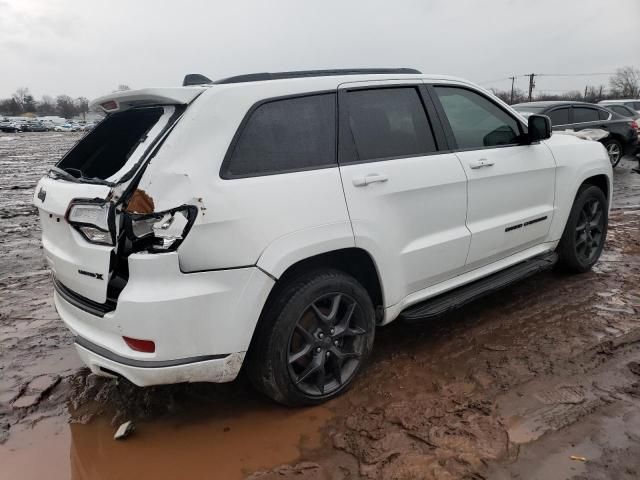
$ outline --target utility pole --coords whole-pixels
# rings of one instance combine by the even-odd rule
[[[603,87],[601,84],[600,86],[598,98],[599,101],[603,99],[602,94],[603,96]]]
[[[586,101],[588,90],[588,86],[585,86],[584,97],[583,96],[584,101]]]
[[[508,77],[512,80],[511,91],[510,104],[513,104],[514,102],[514,88],[515,76],[511,76],[513,77]]]
[[[534,80],[537,75],[533,73],[528,75],[529,77],[529,92],[528,101],[531,102],[532,100],[533,88],[534,90],[535,84]]]

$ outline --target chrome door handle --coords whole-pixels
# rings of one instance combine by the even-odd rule
[[[382,183],[388,181],[388,177],[385,175],[374,173],[364,176],[360,177],[354,177],[352,181],[354,186],[359,187],[368,185],[374,183]]]
[[[478,160],[470,162],[469,165],[471,169],[476,169],[493,166],[495,162],[483,158]]]

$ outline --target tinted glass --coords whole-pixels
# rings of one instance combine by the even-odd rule
[[[546,114],[550,117],[552,125],[565,125],[569,123],[569,108],[560,108],[551,111]]]
[[[580,123],[598,121],[599,119],[598,112],[596,109],[585,107],[573,107],[573,123]]]
[[[614,112],[627,117],[633,117],[637,116],[637,112],[632,109],[628,107],[622,106],[615,106],[615,110],[612,106],[612,108]]]
[[[319,167],[336,164],[335,117],[335,94],[325,94],[272,101],[264,104],[254,110],[242,131],[224,172],[225,176],[251,176]]]
[[[604,110],[598,110],[599,117],[601,120],[605,120],[609,118],[610,114],[610,113]]]
[[[631,109],[632,108],[637,111],[640,111],[640,102],[635,102],[631,105]]]
[[[494,103],[479,94],[465,89],[452,87],[435,87],[436,91],[452,129],[459,148],[478,148],[514,144],[518,144],[520,132],[517,121]]]
[[[433,134],[417,89],[412,87],[349,91],[347,95],[349,123],[359,160],[366,160],[426,154],[436,150]]]

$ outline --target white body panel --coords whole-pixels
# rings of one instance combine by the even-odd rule
[[[375,258],[380,275],[384,280],[385,304],[390,305],[400,302],[404,296],[437,282],[464,266],[471,238],[469,231],[465,225],[467,200],[466,195],[466,178],[460,163],[454,154],[440,154],[351,165],[341,167],[343,182],[352,222],[356,246],[368,251]],[[372,174],[383,175],[389,180],[360,187],[353,184],[356,179]]]
[[[79,345],[79,354],[95,373],[107,375],[114,371],[141,385],[187,381],[229,381],[238,373],[267,297],[279,278],[296,262],[337,250],[357,248],[367,253],[374,263],[383,296],[383,324],[394,320],[404,308],[555,248],[561,236],[577,191],[584,180],[596,175],[606,175],[611,192],[611,166],[601,144],[561,135],[534,145],[442,153],[227,180],[220,177],[221,164],[244,117],[257,101],[310,92],[337,92],[344,84],[415,84],[434,82],[470,87],[488,96],[488,92],[458,79],[442,76],[410,75],[358,75],[291,79],[195,87],[116,92],[93,103],[116,102],[120,110],[151,104],[188,105],[186,111],[145,168],[137,186],[152,199],[156,213],[189,204],[198,208],[196,221],[176,253],[134,253],[127,258],[129,277],[114,310],[98,318],[56,294],[56,308],[73,333],[104,350],[98,352]],[[89,244],[63,218],[71,200],[79,198],[118,199],[125,187],[76,183],[45,177],[38,185],[48,191],[44,204],[35,194],[33,203],[40,209],[45,253],[55,275],[66,287],[94,302],[105,301],[106,285],[75,275],[79,268],[108,275],[112,248]],[[155,341],[155,353],[140,353],[129,348],[122,336]],[[158,368],[125,362],[163,362],[207,356],[225,357]],[[371,174],[385,177],[387,181],[365,184],[361,180]],[[484,158],[493,164],[490,168],[471,168],[472,163]],[[505,232],[512,225],[544,218],[523,228]],[[525,124],[524,119],[499,100],[493,100]],[[132,160],[114,179],[136,164]]]
[[[549,149],[543,143],[533,145],[511,146],[473,151],[457,152],[468,178],[468,198],[467,225],[473,237],[466,264],[472,268],[487,264],[534,245],[544,240],[548,233],[553,217],[555,190],[555,161]],[[477,162],[488,162],[486,167],[477,168]],[[525,225],[532,220],[536,223]],[[515,229],[518,224],[523,226]]]

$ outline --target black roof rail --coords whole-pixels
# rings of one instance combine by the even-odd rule
[[[275,72],[254,73],[235,76],[213,81],[202,75],[198,74],[192,74],[186,75],[183,82],[183,86],[190,85],[213,84],[227,84],[271,80],[301,78],[325,76],[357,75],[374,74],[421,74],[420,70],[409,68],[358,68],[354,69],[309,70],[303,71]]]

